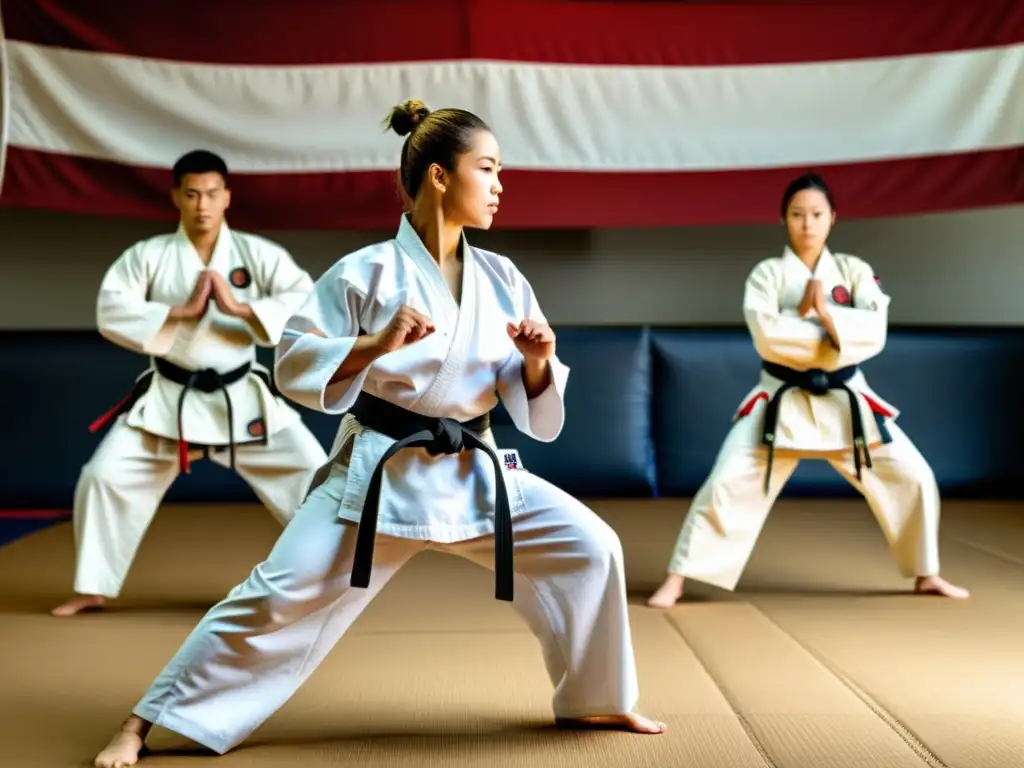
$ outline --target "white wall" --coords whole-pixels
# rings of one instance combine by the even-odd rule
[[[552,324],[738,324],[743,279],[758,259],[778,253],[783,245],[781,227],[748,226],[649,230],[471,232],[472,241],[511,256],[530,279]],[[830,243],[834,249],[854,253],[870,261],[894,300],[890,321],[897,324],[964,325],[975,324],[1024,325],[1024,206],[973,212],[869,221],[839,222]],[[93,329],[95,294],[104,270],[121,251],[137,239],[173,227],[173,223],[104,220],[0,208],[0,250],[4,277],[0,291],[0,329]],[[391,232],[266,232],[285,246],[316,276],[337,259],[364,244],[389,237]]]

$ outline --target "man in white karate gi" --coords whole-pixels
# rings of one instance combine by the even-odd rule
[[[231,230],[224,219],[231,200],[226,162],[213,153],[199,150],[184,154],[173,167],[173,200],[181,215],[178,231],[141,240],[122,254],[105,274],[97,301],[97,325],[102,336],[120,346],[149,357],[151,362],[128,396],[90,426],[93,432],[109,424],[109,430],[81,473],[75,491],[73,516],[77,555],[75,596],[52,611],[58,617],[100,608],[119,595],[142,538],[169,486],[195,459],[206,458],[237,471],[283,526],[303,501],[317,469],[327,462],[326,453],[295,410],[274,392],[268,371],[255,360],[256,345],[272,347],[279,343],[286,322],[312,291],[312,279],[281,246],[261,237]]]

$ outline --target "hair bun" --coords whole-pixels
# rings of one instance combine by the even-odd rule
[[[409,134],[430,114],[431,110],[421,100],[409,99],[393,107],[385,122],[390,129],[400,136],[405,136]]]

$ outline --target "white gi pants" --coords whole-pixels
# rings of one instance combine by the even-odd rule
[[[429,548],[458,555],[491,570],[494,563],[494,536],[446,544],[377,535],[370,586],[366,589],[349,587],[357,525],[338,519],[338,503],[314,490],[283,533],[266,560],[255,567],[250,576],[206,614],[134,709],[134,714],[222,754],[237,746],[292,696],[394,574],[417,553]],[[555,688],[553,705],[556,718],[630,713],[639,697],[628,615],[621,545],[614,530],[581,503],[535,475],[524,472],[521,478],[526,512],[514,518],[516,579],[513,606],[539,639],[548,673]],[[345,482],[336,476],[328,483]]]
[[[73,517],[77,554],[75,593],[115,597],[119,595],[138,548],[166,492],[180,473],[176,442],[127,426],[123,414],[113,424],[80,474],[75,491]],[[324,450],[312,433],[300,422],[271,436],[268,445],[236,445],[236,470],[281,524],[286,525],[307,494],[315,473],[328,460]],[[230,455],[227,448],[209,453],[209,459],[224,467],[230,467]],[[201,458],[203,453],[196,450],[190,457]]]
[[[934,474],[922,455],[895,422],[887,425],[893,441],[869,449],[873,468],[862,467],[860,482],[856,477],[852,451],[800,454],[776,449],[769,493],[763,492],[768,450],[760,444],[761,419],[748,416],[737,420],[723,444],[710,474],[696,494],[682,527],[667,571],[729,590],[735,589],[775,501],[802,458],[824,458],[863,495],[881,527],[903,577],[936,575],[939,570],[938,535],[940,512],[940,497]]]

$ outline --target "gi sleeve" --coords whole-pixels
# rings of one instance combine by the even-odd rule
[[[829,364],[826,369],[840,368],[860,364],[880,354],[885,347],[887,339],[888,311],[891,299],[882,290],[870,265],[859,258],[847,256],[854,303],[852,307],[835,305],[828,308],[837,337],[838,346],[830,344],[826,354]]]
[[[133,352],[154,356],[162,356],[169,352],[181,321],[170,319],[171,305],[148,299],[151,277],[151,261],[146,258],[145,243],[139,243],[126,250],[108,269],[102,281],[97,300],[96,313],[98,330],[103,337],[116,344]]]
[[[354,403],[361,391],[371,365],[342,381],[330,381],[355,346],[367,307],[372,303],[372,299],[356,288],[346,260],[342,259],[315,282],[311,292],[296,311],[285,323],[275,354],[275,383],[285,397],[310,409],[334,415],[346,412]]]
[[[286,249],[268,241],[261,241],[253,252],[256,263],[255,277],[263,296],[249,304],[253,312],[253,318],[247,322],[250,332],[257,344],[266,347],[276,346],[281,340],[287,320],[296,312],[313,290],[313,282],[308,272],[299,267]]]

